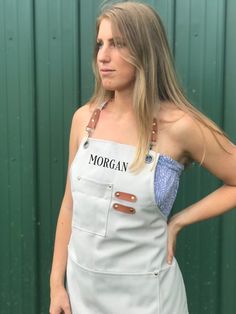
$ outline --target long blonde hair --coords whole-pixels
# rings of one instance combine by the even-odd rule
[[[102,19],[106,18],[110,20],[113,33],[121,33],[124,42],[130,53],[130,57],[126,60],[136,67],[136,76],[133,97],[133,106],[136,117],[139,134],[140,135],[135,158],[130,169],[134,171],[139,171],[144,165],[145,157],[149,148],[151,129],[154,112],[158,112],[161,101],[168,101],[173,103],[181,110],[190,114],[196,121],[210,129],[217,142],[221,145],[217,138],[216,134],[224,135],[224,132],[212,121],[191,105],[182,91],[177,79],[172,56],[163,24],[159,16],[155,10],[148,5],[136,2],[127,1],[127,2],[111,4],[103,9],[97,20],[96,30],[98,35],[100,23]],[[95,45],[93,64],[93,68],[95,76],[95,90],[90,103],[99,103],[114,96],[114,92],[106,90],[103,88],[98,71],[96,58],[98,50],[97,46]],[[202,161],[203,161],[205,153],[204,149]]]

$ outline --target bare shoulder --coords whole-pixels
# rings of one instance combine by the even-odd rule
[[[85,123],[89,121],[85,121],[88,119],[89,119],[94,109],[94,105],[93,105],[90,103],[86,103],[76,110],[74,114],[73,119],[76,122],[82,123],[85,122]]]
[[[185,115],[185,112],[177,107],[176,105],[170,102],[162,102],[159,113],[158,112],[159,120],[159,121],[164,128],[179,120]]]
[[[87,103],[85,104],[76,110],[73,116],[72,122],[71,131],[77,139],[78,143],[79,143],[81,139],[84,135],[85,130],[90,118],[92,113],[94,109],[94,105],[90,103]]]
[[[176,145],[182,153],[189,161],[193,160],[201,162],[203,156],[205,147],[215,138],[209,128],[205,126],[199,121],[189,113],[178,108],[174,105],[169,105],[164,108],[160,113],[161,121],[161,127],[168,135],[174,145]]]
[[[166,131],[172,140],[173,145],[177,146],[185,157],[190,161],[195,160],[196,161],[221,180],[230,185],[236,185],[236,147],[225,135],[213,130],[217,128],[212,121],[205,117],[205,123],[199,121],[189,113],[185,112],[179,112],[173,109],[172,115],[176,118],[176,121],[170,123],[170,127],[166,128]],[[171,111],[169,111],[170,117],[171,115]]]
[[[158,136],[159,150],[163,153],[169,155],[175,159],[186,165],[191,162],[191,158],[185,149],[184,141],[186,135],[192,127],[193,122],[190,116],[173,104],[169,103],[165,103],[160,109],[158,116],[158,131],[159,135]]]
[[[184,148],[187,144],[190,138],[202,138],[202,132],[200,126],[200,122],[197,121],[192,115],[177,108],[169,111],[169,120],[162,125],[166,125],[166,129],[175,140]],[[170,124],[168,128],[167,124]]]

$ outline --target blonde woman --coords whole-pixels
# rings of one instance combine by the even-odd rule
[[[184,314],[188,313],[185,289],[181,273],[174,255],[177,234],[185,226],[223,213],[236,206],[236,148],[216,125],[193,107],[186,99],[177,83],[164,28],[157,13],[147,5],[133,2],[125,2],[106,7],[97,20],[97,40],[94,59],[94,70],[96,81],[95,92],[90,102],[76,111],[73,118],[71,130],[68,178],[58,220],[51,277],[51,298],[50,313],[97,314]],[[224,183],[222,187],[175,215],[168,222],[168,216],[175,199],[181,171],[193,161],[200,163]],[[66,272],[66,289],[64,284]]]

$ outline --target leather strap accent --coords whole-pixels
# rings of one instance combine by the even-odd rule
[[[96,128],[97,122],[98,122],[101,110],[97,108],[97,109],[94,110],[88,124],[86,128],[87,130],[90,129],[94,130]]]
[[[116,197],[123,200],[131,202],[135,202],[137,201],[137,197],[135,195],[124,192],[117,191],[116,193],[115,191],[115,197]]]
[[[134,214],[135,213],[135,209],[134,208],[123,205],[122,204],[114,203],[113,206],[114,209],[122,212],[130,214]]]
[[[156,143],[157,141],[157,119],[155,118],[153,118],[152,129],[151,137],[151,141],[152,143]]]

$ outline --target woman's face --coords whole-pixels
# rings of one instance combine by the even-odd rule
[[[112,30],[111,23],[106,17],[101,21],[97,38],[98,51],[97,56],[97,64],[103,87],[107,90],[116,91],[132,90],[134,85],[135,77],[135,67],[126,61],[125,62],[124,57],[129,57],[129,52],[120,34],[112,34]]]

